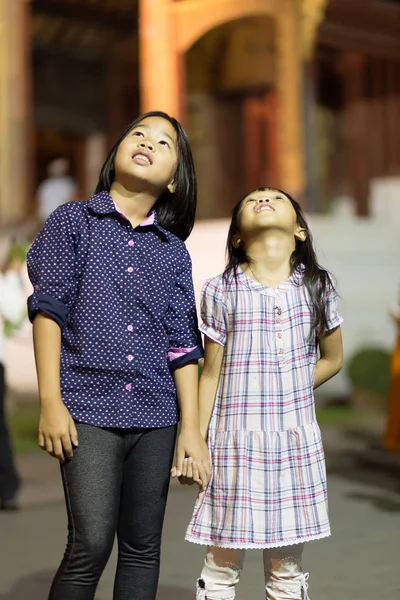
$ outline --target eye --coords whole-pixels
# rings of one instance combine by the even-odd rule
[[[169,148],[170,147],[169,143],[165,140],[162,140],[158,143],[161,143],[159,144],[165,146]]]
[[[139,131],[135,131],[131,134],[134,136],[139,136],[144,137],[144,136],[143,132]]]
[[[285,199],[285,198],[278,196],[277,195],[275,199],[278,200],[280,200],[284,201]]]
[[[252,202],[256,202],[256,199],[254,198],[249,198],[246,202],[246,204]]]

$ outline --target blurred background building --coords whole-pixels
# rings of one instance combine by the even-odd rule
[[[199,219],[225,217],[239,194],[262,183],[281,186],[303,200],[308,211],[327,213],[342,205],[359,215],[369,215],[380,192],[379,181],[400,174],[400,2],[393,0],[5,0],[1,2],[0,72],[0,208],[1,225],[10,225],[35,213],[35,190],[45,177],[48,163],[59,156],[68,158],[82,198],[90,195],[109,144],[140,111],[162,108],[181,118],[189,130],[200,180]]]
[[[230,210],[244,192],[259,185],[279,186],[301,200],[311,219],[323,263],[333,270],[340,283],[346,321],[345,343],[349,353],[364,345],[391,347],[394,333],[387,319],[387,306],[398,299],[400,245],[400,0],[1,0],[0,5],[0,229],[5,233],[33,218],[37,211],[37,189],[46,177],[47,167],[55,158],[66,158],[80,198],[87,198],[94,189],[100,168],[111,144],[139,111],[162,109],[178,117],[189,131],[199,179],[198,224],[188,243],[194,260],[196,288],[222,268],[224,239]],[[335,385],[346,387],[344,376]]]

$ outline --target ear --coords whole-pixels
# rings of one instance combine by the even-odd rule
[[[174,181],[172,181],[167,187],[168,190],[171,194],[175,193],[176,189],[176,186]]]
[[[295,233],[295,237],[296,241],[304,242],[307,238],[307,234],[305,229],[299,227]]]
[[[241,241],[239,234],[235,234],[232,238],[232,245],[236,248],[240,247]]]

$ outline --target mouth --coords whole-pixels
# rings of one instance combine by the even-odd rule
[[[256,206],[255,209],[254,209],[256,213],[259,213],[263,211],[270,211],[275,212],[275,209],[272,204],[268,203],[264,203]]]
[[[137,164],[144,166],[152,165],[153,163],[153,159],[151,155],[151,154],[144,150],[137,150],[132,156],[132,160]]]

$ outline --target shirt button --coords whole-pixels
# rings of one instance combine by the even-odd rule
[[[133,271],[133,267],[128,267],[127,270],[128,273],[132,273]]]
[[[131,332],[133,331],[133,326],[132,325],[128,325],[127,330]]]
[[[284,350],[282,349],[280,349],[279,352],[279,354],[282,354],[280,355],[284,354]]]
[[[133,240],[129,240],[128,244],[131,248],[134,244],[134,241]]]
[[[282,334],[283,333],[279,332],[278,331],[277,336],[280,340],[282,338]]]
[[[125,387],[126,390],[129,391],[131,390],[132,386],[131,384],[127,384]]]
[[[133,356],[132,355],[128,355],[127,358],[127,359],[130,363],[133,359]]]

